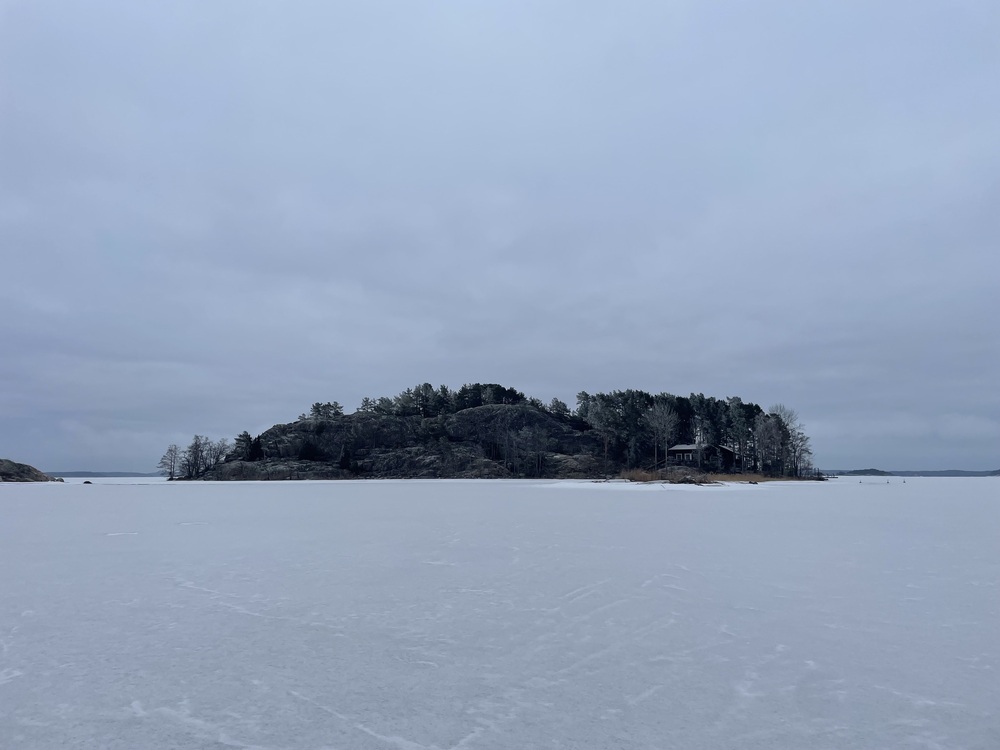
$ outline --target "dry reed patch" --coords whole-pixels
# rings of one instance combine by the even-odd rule
[[[692,468],[673,467],[665,470],[631,469],[623,470],[619,476],[627,481],[638,482],[658,482],[674,484],[705,484],[711,481],[709,477],[705,472]]]
[[[747,483],[759,483],[776,481],[780,481],[782,477],[770,477],[758,474],[749,474],[744,473],[740,474],[709,474],[709,481],[718,482]]]
[[[629,469],[621,471],[620,478],[628,481],[639,482],[650,482],[663,481],[664,479],[660,472],[638,469]]]

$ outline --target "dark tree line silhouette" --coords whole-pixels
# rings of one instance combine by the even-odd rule
[[[337,401],[316,402],[295,421],[254,436],[244,430],[232,443],[196,435],[186,449],[171,445],[159,463],[162,471],[172,478],[196,478],[206,475],[221,462],[256,462],[284,459],[328,464],[352,475],[363,473],[367,458],[380,451],[423,449],[440,458],[443,473],[456,464],[458,451],[474,446],[478,454],[516,476],[546,476],[554,455],[589,455],[601,475],[629,469],[660,470],[683,462],[708,470],[730,470],[794,477],[813,473],[810,441],[796,412],[780,403],[766,409],[735,396],[721,399],[699,393],[686,396],[630,389],[599,393],[579,392],[574,410],[556,397],[547,403],[512,388],[493,383],[467,384],[458,389],[422,383],[393,397],[364,398],[357,410],[349,415]],[[297,442],[284,439],[289,431],[308,435]],[[729,459],[724,467],[720,455]]]

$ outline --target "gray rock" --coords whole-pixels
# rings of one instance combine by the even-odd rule
[[[29,465],[15,462],[7,459],[0,459],[0,482],[36,482],[63,481],[60,479],[55,479],[47,475],[35,468]]]
[[[603,447],[595,435],[577,430],[546,412],[525,404],[495,404],[465,409],[456,413],[431,417],[387,415],[367,412],[321,418],[306,418],[272,427],[259,436],[263,459],[249,462],[234,454],[199,478],[210,480],[344,479],[356,478],[507,478],[512,477],[583,478],[603,475],[604,461],[597,458]]]

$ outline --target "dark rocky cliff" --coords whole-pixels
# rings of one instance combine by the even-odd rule
[[[464,409],[459,412],[432,417],[383,415],[363,412],[326,418],[308,418],[270,428],[259,436],[260,453],[255,461],[234,452],[202,477],[206,479],[240,480],[283,479],[487,477],[493,478],[516,477],[577,478],[599,476],[603,468],[601,441],[589,430],[526,404],[495,404]]]
[[[35,482],[62,481],[60,480],[55,480],[30,465],[19,463],[6,459],[0,459],[0,482]]]

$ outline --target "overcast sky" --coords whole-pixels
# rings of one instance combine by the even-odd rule
[[[223,438],[292,420],[314,401],[338,400],[352,411],[364,396],[393,395],[417,383],[501,382],[546,400],[626,387],[786,404],[800,412],[820,467],[1000,469],[1000,45],[1000,4],[994,0],[537,2],[221,2],[0,2],[0,455],[50,470],[153,470],[165,447],[197,433]]]

